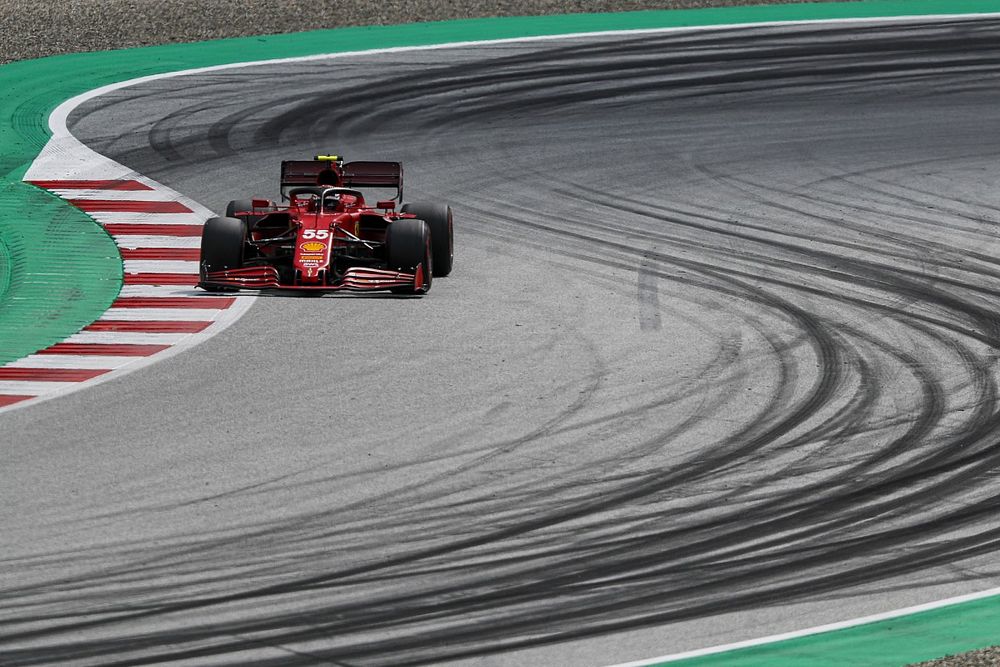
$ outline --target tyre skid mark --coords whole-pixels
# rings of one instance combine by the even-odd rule
[[[892,515],[902,518],[905,512],[922,508],[933,510],[941,495],[952,494],[966,482],[988,472],[997,462],[995,446],[969,453],[968,448],[978,443],[981,449],[995,435],[998,425],[994,407],[996,391],[995,382],[985,373],[979,355],[968,346],[942,337],[938,326],[974,340],[992,344],[997,340],[954,321],[919,316],[899,306],[843,297],[807,287],[809,281],[776,280],[754,276],[772,287],[804,292],[865,308],[874,308],[895,321],[912,320],[913,329],[937,346],[943,343],[953,350],[972,379],[969,384],[975,409],[966,423],[976,424],[970,432],[960,425],[935,437],[949,444],[925,459],[903,460],[903,456],[919,442],[932,442],[932,430],[939,425],[947,410],[954,410],[956,406],[947,406],[941,381],[924,368],[925,358],[908,354],[856,328],[837,325],[822,318],[809,328],[811,337],[822,329],[834,326],[859,343],[847,344],[847,337],[835,346],[856,355],[853,349],[877,351],[894,359],[893,364],[914,371],[914,381],[924,389],[916,400],[918,420],[913,421],[913,412],[900,410],[897,422],[909,427],[885,448],[877,450],[872,458],[828,481],[843,488],[831,495],[826,481],[804,489],[797,509],[772,525],[755,523],[754,528],[780,533],[782,522],[791,527],[811,524],[817,527],[800,533],[798,539],[814,539],[831,530],[845,530],[872,517]],[[537,216],[497,215],[498,201],[478,209],[492,219],[508,223],[512,232],[523,238],[523,229],[554,234],[555,242],[532,239],[531,243],[553,252],[591,261],[609,268],[627,269],[628,264],[609,259],[608,249],[648,257],[639,249],[619,243],[604,243],[591,233],[589,242],[596,247],[592,255],[582,251],[588,235],[538,223]],[[922,295],[945,307],[947,312],[972,315],[977,324],[988,331],[995,317],[972,302],[957,298],[924,282],[912,284],[893,276],[899,269],[870,262],[855,262],[838,274],[851,281],[867,274],[870,286]],[[857,405],[846,408],[839,416],[847,420],[839,425],[832,421],[828,427],[839,430],[844,439],[860,436],[876,399],[873,382],[885,376],[880,364],[872,366],[861,356],[855,360],[862,372]],[[959,508],[948,516],[937,517],[918,528],[904,528],[846,542],[842,557],[855,556],[858,550],[884,548],[894,543],[904,544],[925,527],[931,535],[938,536],[953,530],[966,510]],[[973,537],[945,540],[928,554],[922,564],[989,550],[995,544],[995,532],[985,531]],[[626,236],[638,235],[670,247],[676,240],[667,236],[645,235],[628,226],[604,219],[590,227],[592,232],[611,230]],[[664,253],[658,259],[666,264],[706,273],[710,265],[691,263]],[[758,256],[753,261],[801,271],[815,270],[807,261],[791,263]],[[818,520],[839,505],[844,509],[855,506],[854,514],[846,513],[837,523],[824,523]],[[950,280],[949,286],[996,294],[995,290],[969,281]],[[853,476],[866,473],[873,480],[883,477],[878,483],[867,488],[851,483]],[[889,562],[888,572],[906,572],[907,559],[903,556]],[[825,256],[799,248],[769,244],[790,252],[800,252],[814,261]],[[918,489],[896,499],[872,504],[882,494],[889,496],[908,488]],[[758,547],[750,528],[743,537],[751,545],[745,553],[753,553]],[[966,523],[983,513],[974,504],[967,506]],[[722,270],[716,274],[721,280],[724,276],[750,278],[748,273]],[[776,549],[789,549],[789,539],[779,539],[769,543]],[[860,568],[848,574],[866,581],[875,580]],[[662,272],[661,276],[681,284],[693,284],[677,278],[675,273]],[[704,566],[713,563],[718,556],[705,549]],[[740,542],[740,532],[726,533],[726,541]],[[476,231],[495,238],[504,238],[504,232]],[[926,278],[928,271],[913,270],[909,276]],[[687,537],[682,532],[670,535],[676,543]],[[759,302],[761,295],[749,288],[747,294]],[[777,495],[773,501],[779,505],[787,503],[787,499]],[[809,432],[802,440],[815,439],[821,433]],[[733,514],[733,525],[739,525],[744,516]],[[937,476],[939,480],[929,487],[920,485]],[[618,560],[616,566],[631,572],[631,567]],[[894,467],[886,468],[885,464],[894,459],[901,459]],[[988,498],[981,506],[995,506],[996,501]],[[670,224],[686,222],[677,217],[665,221]],[[850,414],[859,406],[870,406],[859,413]],[[767,504],[756,507],[766,516]],[[921,516],[913,518],[914,526],[920,526]],[[681,566],[678,576],[691,574]],[[844,257],[825,255],[844,263]],[[702,543],[695,545],[699,550],[710,545]],[[656,581],[655,573],[650,573],[649,581]],[[826,586],[833,584],[832,577],[827,577]],[[956,459],[956,453],[963,451],[967,454]],[[744,238],[755,243],[759,239]],[[981,271],[969,271],[982,276]],[[973,464],[977,470],[967,470]]]

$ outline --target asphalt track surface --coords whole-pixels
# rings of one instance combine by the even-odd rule
[[[998,342],[1000,171],[1000,20],[709,30],[692,33],[571,39],[362,56],[216,72],[127,88],[89,103],[70,118],[73,131],[95,149],[216,209],[245,194],[275,195],[278,161],[338,149],[350,158],[399,159],[407,166],[407,198],[451,201],[458,221],[456,270],[425,298],[264,296],[240,322],[200,347],[122,379],[3,416],[6,485],[0,492],[5,549],[0,576],[0,661],[4,664],[423,664],[605,664],[787,631],[1000,585]]]

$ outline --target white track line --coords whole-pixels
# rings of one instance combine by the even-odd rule
[[[159,190],[144,190],[138,191],[95,189],[56,189],[49,190],[64,199],[99,200],[151,201],[169,202],[173,200],[163,198],[165,193]]]
[[[31,355],[6,365],[5,368],[28,368],[47,369],[51,368],[74,369],[115,369],[135,362],[140,357],[85,355],[61,354],[47,354],[45,355]]]
[[[208,295],[203,291],[192,287],[175,285],[169,286],[137,285],[124,285],[119,295],[119,298],[126,297],[193,297],[206,298]],[[231,293],[223,296],[235,296]]]
[[[86,384],[79,382],[45,382],[10,380],[0,380],[0,394],[9,395],[26,395],[42,397],[44,396],[63,393],[79,388],[81,384]]]
[[[191,248],[195,249],[200,248],[201,237],[141,236],[143,235],[121,235],[115,237],[115,241],[120,248],[130,249],[145,248]]]
[[[177,308],[121,308],[111,307],[98,320],[159,321],[173,320],[186,321],[198,321],[211,320],[218,316],[222,311],[213,309]]]
[[[766,637],[721,645],[686,652],[667,655],[638,661],[616,664],[608,667],[647,667],[653,664],[684,660],[791,640],[813,635],[836,631],[889,620],[1000,595],[1000,587],[988,590],[868,616]]]
[[[110,332],[97,331],[82,331],[67,338],[65,342],[91,344],[146,345],[174,345],[181,342],[194,334],[155,333]]]
[[[197,283],[199,268],[198,261],[161,260],[124,260],[124,269],[125,273],[180,273],[191,274],[193,277],[193,283]]]
[[[195,213],[161,213],[101,211],[87,213],[93,218],[103,224],[133,224],[156,225],[182,225],[201,226],[209,216]]]

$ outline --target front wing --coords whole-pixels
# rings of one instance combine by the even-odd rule
[[[411,287],[418,291],[422,287],[424,279],[422,266],[418,266],[415,273],[361,267],[349,268],[338,282],[331,284],[298,284],[280,283],[278,270],[271,266],[257,266],[206,273],[199,286],[204,288],[221,287],[248,289],[277,289],[338,291],[342,290],[363,291],[371,291],[384,290],[397,287]]]

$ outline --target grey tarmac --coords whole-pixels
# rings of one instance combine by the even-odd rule
[[[998,115],[997,22],[731,31],[428,51],[222,72],[159,82],[98,99],[70,119],[75,132],[98,150],[216,209],[245,194],[273,194],[278,160],[323,150],[404,160],[410,199],[441,197],[453,203],[459,221],[457,270],[425,299],[264,297],[240,323],[190,353],[93,390],[4,415],[9,483],[0,492],[0,522],[14,547],[0,578],[23,634],[6,654],[13,665],[150,660],[228,664],[397,664],[463,661],[469,664],[605,664],[795,629],[997,586],[991,546],[996,536],[996,350]]]

